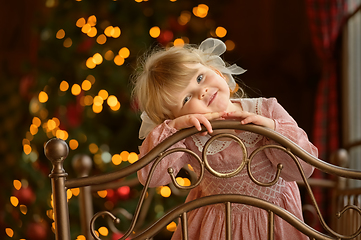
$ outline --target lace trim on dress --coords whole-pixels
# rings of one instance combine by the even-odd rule
[[[256,143],[260,141],[263,137],[261,135],[249,132],[242,132],[237,135],[247,148],[250,147],[254,147]],[[256,98],[254,99],[248,99],[250,104],[242,104],[242,99],[233,100],[241,103],[244,111],[252,112],[262,116],[261,107],[261,98]],[[222,151],[228,147],[233,141],[224,141],[216,140],[207,148],[207,155],[213,155]],[[193,142],[194,142],[200,152],[202,152],[206,143],[210,138],[209,134],[205,136],[197,135],[192,135]]]

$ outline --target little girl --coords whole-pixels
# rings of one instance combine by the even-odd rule
[[[201,131],[201,124],[206,127],[207,132],[191,136],[177,143],[173,147],[188,148],[200,155],[205,144],[214,132],[209,121],[217,119],[238,119],[243,124],[251,123],[269,128],[285,136],[316,157],[317,149],[310,143],[306,134],[274,98],[245,98],[242,89],[238,98],[231,99],[231,95],[238,88],[231,74],[240,74],[246,71],[236,65],[229,66],[219,57],[227,49],[221,40],[209,38],[202,42],[199,48],[188,44],[182,47],[173,47],[154,52],[142,63],[142,69],[135,78],[134,95],[143,113],[141,117],[143,121],[140,131],[140,138],[145,138],[140,149],[140,157],[145,155],[164,139],[182,129],[194,126]],[[264,199],[288,210],[302,220],[301,201],[296,181],[302,179],[294,161],[284,153],[278,150],[269,148],[258,153],[252,161],[252,173],[260,182],[269,182],[274,179],[278,162],[283,164],[281,176],[276,184],[267,188],[257,185],[249,178],[245,169],[232,178],[217,178],[205,170],[203,181],[195,188],[191,190],[186,200],[186,202],[212,194],[243,194]],[[197,209],[188,213],[188,229],[189,239],[194,240],[202,239],[213,240],[225,239],[224,205],[217,204]],[[267,239],[267,211],[243,204],[232,204],[232,239]],[[221,173],[232,172],[238,168],[243,154],[238,142],[221,139],[212,143],[207,152],[207,158],[212,168]],[[198,174],[200,170],[198,162],[191,155],[179,151],[166,157],[159,163],[150,183],[151,188],[172,182],[166,170],[172,166],[175,176],[184,165],[190,164]],[[275,217],[275,239],[309,239],[301,233],[282,219]],[[246,132],[236,132],[237,136],[244,142],[249,152],[263,145],[275,142],[257,134]],[[137,173],[140,181],[144,185],[151,167],[151,163]],[[309,177],[313,171],[313,167],[300,160],[306,176]],[[171,239],[181,239],[181,230],[179,227]]]

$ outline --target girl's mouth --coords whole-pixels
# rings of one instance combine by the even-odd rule
[[[216,97],[218,92],[217,92],[213,94],[210,99],[208,105],[209,106],[213,101]]]

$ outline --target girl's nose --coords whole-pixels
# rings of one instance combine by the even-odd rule
[[[200,99],[203,99],[208,91],[208,88],[206,88],[202,90],[199,96]]]

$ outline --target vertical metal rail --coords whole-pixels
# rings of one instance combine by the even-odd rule
[[[44,147],[44,151],[47,158],[52,162],[53,168],[49,176],[51,180],[53,196],[53,206],[55,226],[55,232],[56,240],[70,240],[70,233],[69,214],[67,200],[67,191],[65,185],[66,176],[68,175],[65,171],[63,167],[63,163],[69,152],[69,149],[67,145],[63,140],[54,138],[48,141]]]
[[[182,230],[183,240],[188,240],[188,228],[187,213],[185,212],[183,212],[181,218]]]
[[[232,235],[231,230],[232,226],[231,215],[231,204],[230,202],[226,202],[225,205],[225,211],[226,217],[225,221],[226,221],[225,225],[226,229],[226,239],[228,240],[232,240]]]
[[[79,192],[80,190],[78,201],[79,199],[80,217],[81,227],[81,231],[87,240],[92,240],[94,239],[91,234],[90,225],[91,219],[93,215],[93,204],[91,190],[91,186],[80,187]],[[72,164],[75,171],[78,177],[84,177],[89,176],[90,171],[92,167],[92,161],[90,157],[86,155],[78,155],[73,158]]]
[[[274,213],[272,211],[268,211],[268,239],[270,240],[274,240]]]

